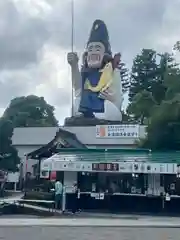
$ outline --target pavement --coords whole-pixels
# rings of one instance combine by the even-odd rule
[[[130,214],[126,215],[122,214],[86,213],[83,212],[76,215],[72,215],[66,216],[61,215],[56,217],[43,218],[33,217],[24,216],[20,217],[12,216],[14,217],[6,216],[0,217],[0,227],[27,227],[31,226],[52,227],[92,227],[127,228],[180,228],[180,217],[164,217],[146,216]],[[23,193],[16,193],[14,196],[2,199],[0,201],[5,202],[12,202],[21,198]]]
[[[127,227],[129,228],[108,227],[104,228],[98,227],[70,227],[72,228],[66,227],[56,227],[34,226],[29,226],[27,227],[0,227],[0,239],[5,240],[31,240],[33,239],[44,240],[90,240],[94,239],[101,240],[111,240],[109,239],[116,240],[150,240],[154,239],[155,240],[180,240],[179,236],[180,230],[177,228],[135,228]]]
[[[137,220],[130,220],[125,218],[130,216],[123,215],[124,218],[80,218],[78,218],[75,216],[66,219],[62,218],[43,218],[31,216],[27,216],[19,215],[17,216],[13,215],[8,218],[5,216],[0,216],[0,239],[5,240],[17,240],[22,239],[30,240],[34,239],[43,240],[56,240],[60,239],[67,240],[93,240],[91,239],[106,240],[112,239],[115,240],[153,240],[179,240],[180,228],[180,218],[171,217],[169,218],[155,217],[137,216]]]
[[[9,226],[22,227],[36,226],[63,227],[117,227],[122,228],[126,227],[137,228],[180,228],[180,218],[167,218],[144,217],[134,220],[118,218],[108,218],[110,219],[104,218],[78,218],[75,216],[70,217],[72,218],[52,218],[54,217],[48,218],[0,218],[0,227],[5,227]]]

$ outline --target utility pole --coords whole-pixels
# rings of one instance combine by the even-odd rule
[[[71,0],[71,51],[73,54],[74,50],[74,0]],[[74,85],[73,87],[74,80],[73,71],[70,73],[72,74],[71,78],[72,82],[72,93],[71,91],[72,96],[72,100],[71,115],[73,118],[74,114]]]
[[[74,0],[71,0],[71,49],[73,53],[74,50]]]

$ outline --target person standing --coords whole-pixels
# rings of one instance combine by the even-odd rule
[[[77,185],[77,183],[74,183],[73,188],[73,194],[72,209],[72,213],[75,214],[79,209],[78,207],[79,203],[78,205],[79,201],[79,193]]]
[[[58,179],[55,184],[55,208],[57,209],[61,209],[62,207],[62,198],[63,186],[62,184]]]

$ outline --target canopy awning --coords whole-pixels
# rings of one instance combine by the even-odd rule
[[[175,174],[180,173],[179,169],[179,165],[176,163],[163,163],[151,162],[146,159],[146,161],[140,161],[134,160],[130,161],[130,160],[125,161],[118,160],[116,155],[115,159],[107,157],[106,155],[100,156],[102,157],[97,158],[98,155],[91,156],[91,160],[86,154],[86,157],[82,155],[75,153],[70,155],[57,154],[41,162],[41,171],[65,171],[88,172],[110,172],[129,173],[162,174]]]

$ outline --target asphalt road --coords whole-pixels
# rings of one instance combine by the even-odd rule
[[[95,240],[93,239],[100,240],[157,240],[180,240],[180,229],[176,228],[134,228],[116,228],[84,227],[46,227],[32,226],[34,227],[28,226],[30,227],[0,227],[0,240],[33,240],[31,239],[38,240]]]

